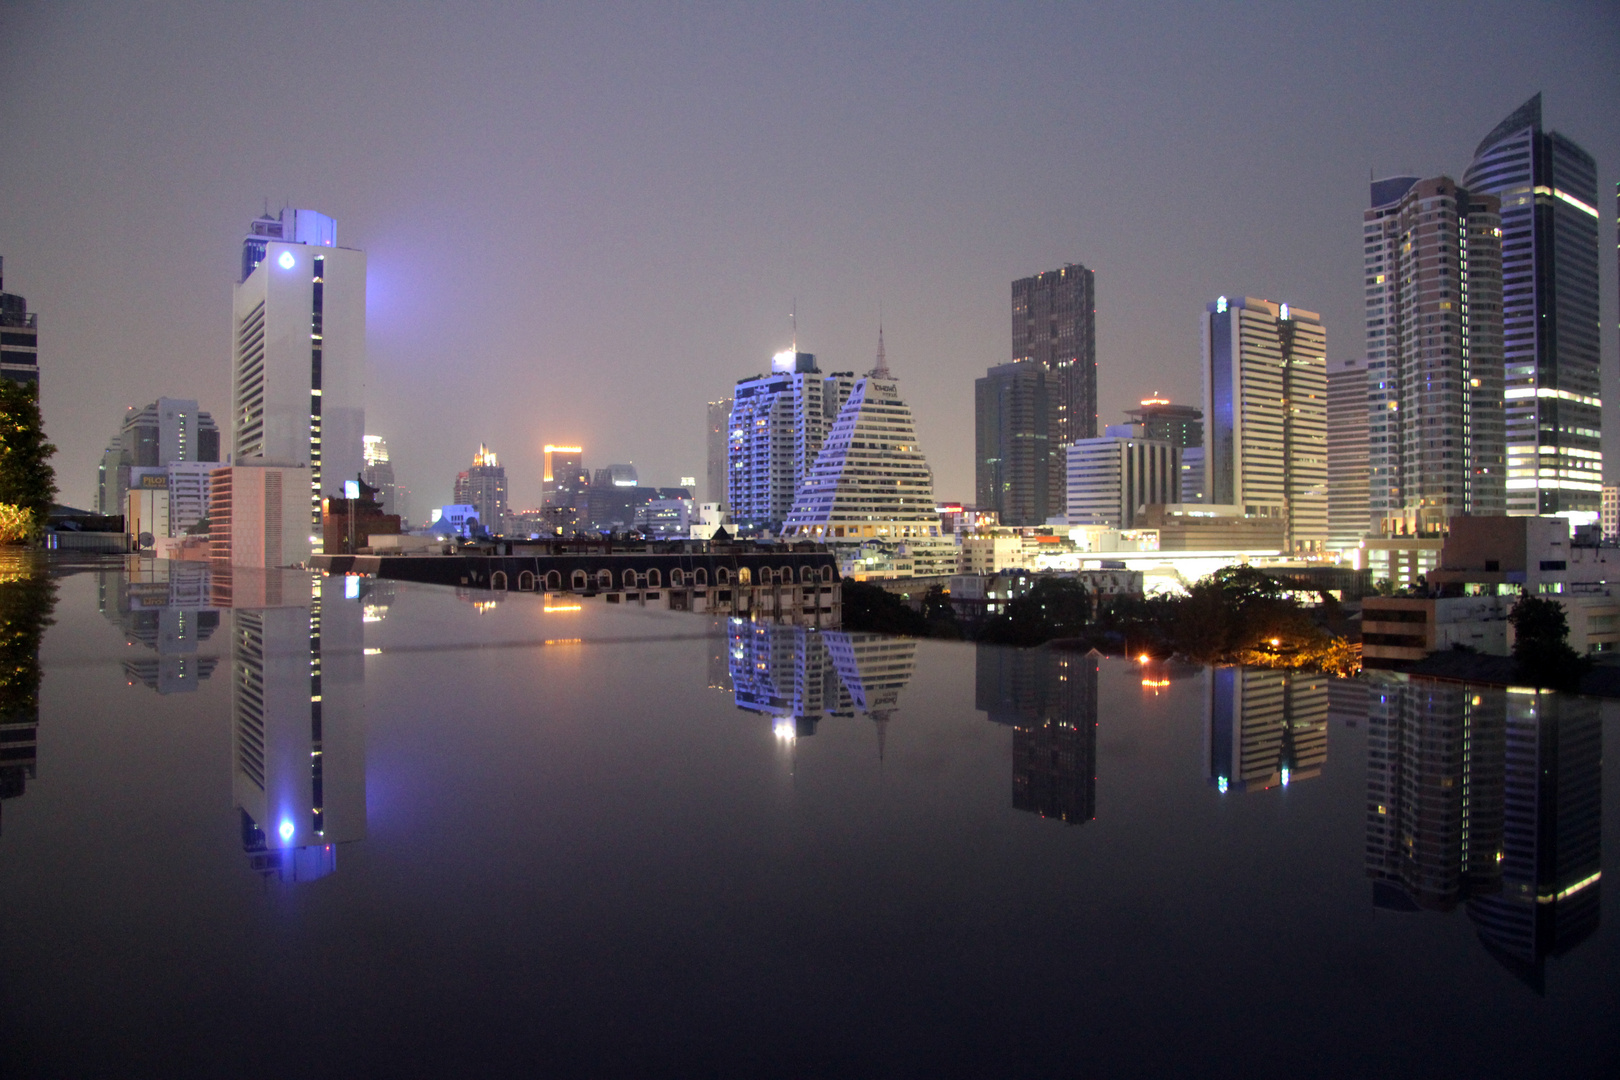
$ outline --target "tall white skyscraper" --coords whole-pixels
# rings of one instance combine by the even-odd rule
[[[1329,491],[1329,548],[1343,550],[1357,547],[1369,530],[1369,448],[1368,439],[1369,415],[1367,362],[1360,357],[1330,362],[1327,378],[1328,469]]]
[[[1207,496],[1210,503],[1241,506],[1250,515],[1286,517],[1286,545],[1293,550],[1320,550],[1327,542],[1326,335],[1318,314],[1254,297],[1222,298],[1208,305],[1203,317],[1204,382]]]
[[[362,479],[368,484],[378,490],[378,499],[384,514],[398,514],[396,482],[386,443],[380,436],[366,435],[363,439],[363,459],[365,464]]]
[[[234,291],[232,451],[234,466],[275,466],[310,470],[305,501],[312,547],[320,550],[322,496],[343,496],[343,482],[356,479],[363,471],[364,385],[366,353],[366,257],[362,251],[336,246],[334,219],[310,210],[283,209],[278,216],[255,219],[243,247],[243,278]]]

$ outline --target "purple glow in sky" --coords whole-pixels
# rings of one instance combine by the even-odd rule
[[[515,507],[538,503],[544,443],[583,444],[589,466],[634,460],[647,483],[704,475],[704,407],[787,345],[795,299],[801,343],[827,371],[870,367],[881,303],[888,351],[944,498],[972,499],[973,379],[1008,357],[1011,280],[1076,261],[1097,272],[1101,423],[1150,392],[1198,404],[1199,310],[1219,293],[1260,295],[1323,313],[1332,358],[1362,353],[1360,217],[1371,173],[1462,174],[1480,137],[1534,92],[1543,90],[1547,123],[1596,155],[1601,193],[1613,192],[1620,164],[1620,20],[1612,3],[1254,4],[521,5],[14,3],[0,6],[0,241],[8,287],[40,312],[43,403],[64,502],[88,506],[99,453],[125,409],[162,395],[196,397],[224,423],[229,411],[230,296],[244,226],[269,203],[315,208],[337,218],[339,243],[368,251],[370,270],[369,430],[386,438],[417,518],[442,502],[482,441],[507,464]],[[1605,394],[1616,394],[1614,203],[1602,198]]]

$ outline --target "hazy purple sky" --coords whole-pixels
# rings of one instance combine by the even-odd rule
[[[386,437],[417,514],[449,498],[452,480],[484,440],[503,456],[515,506],[537,503],[543,443],[582,441],[589,465],[632,460],[653,484],[704,473],[705,405],[789,343],[788,310],[797,298],[800,342],[828,370],[870,367],[881,301],[890,361],[914,410],[941,497],[972,499],[973,379],[1008,357],[1011,279],[1077,261],[1096,271],[1102,422],[1151,390],[1198,403],[1198,311],[1218,293],[1259,295],[1323,313],[1332,358],[1362,352],[1360,229],[1369,173],[1461,174],[1483,134],[1536,90],[1545,92],[1545,120],[1596,155],[1601,186],[1605,395],[1616,397],[1614,188],[1620,161],[1620,8],[1609,2],[1372,4],[711,5],[0,3],[0,243],[8,288],[40,312],[43,403],[64,502],[87,505],[100,450],[130,404],[191,395],[222,419],[228,414],[230,298],[243,230],[267,199],[333,214],[342,244],[366,249],[370,264],[368,430]]]

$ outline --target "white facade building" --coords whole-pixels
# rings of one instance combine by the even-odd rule
[[[1222,298],[1208,305],[1203,320],[1206,498],[1210,503],[1240,505],[1248,515],[1285,517],[1287,542],[1290,550],[1320,550],[1328,541],[1325,333],[1318,314],[1254,297]]]
[[[316,534],[311,532],[304,493],[310,491],[310,469],[255,463],[217,467],[210,477],[210,558],[235,566],[269,568],[293,566],[307,563]]]
[[[942,536],[931,471],[917,442],[913,418],[886,366],[880,337],[877,367],[857,382],[833,425],[783,527],[784,537],[808,539],[842,547],[858,547],[865,541],[880,541],[910,556],[916,577],[955,573],[959,554],[951,538]]]
[[[1173,504],[1179,502],[1181,483],[1179,453],[1171,443],[1162,440],[1109,436],[1080,440],[1067,446],[1067,525],[1091,525],[1130,529],[1136,526],[1140,509],[1147,504]]]
[[[243,249],[243,278],[234,291],[232,450],[234,465],[264,464],[307,471],[308,479],[298,504],[314,551],[319,551],[323,496],[342,496],[344,484],[363,472],[364,388],[366,353],[366,255],[361,251],[335,246],[335,221],[314,211],[284,209],[277,218],[256,219]]]

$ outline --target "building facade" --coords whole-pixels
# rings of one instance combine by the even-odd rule
[[[899,395],[898,384],[887,368],[880,341],[877,366],[854,384],[782,528],[783,537],[806,539],[849,549],[867,543],[909,553],[917,576],[955,573],[957,559],[954,541],[942,534],[934,496],[932,472],[918,444],[910,408]]]
[[[706,501],[724,504],[729,497],[728,482],[728,455],[730,419],[734,398],[726,397],[708,403],[706,438],[707,461],[704,492]]]
[[[1057,510],[1051,495],[1051,457],[1056,451],[1050,437],[1051,406],[1049,401],[1047,368],[1036,363],[1010,363],[993,367],[975,383],[975,499],[977,507],[995,512],[1000,522],[1014,526],[1043,525]]]
[[[1136,528],[1145,505],[1178,503],[1181,485],[1179,451],[1167,440],[1107,436],[1099,438],[1078,440],[1067,447],[1067,519],[1069,525],[1087,525],[1126,529]]]
[[[1369,529],[1369,446],[1368,441],[1369,413],[1367,363],[1362,357],[1330,362],[1327,373],[1327,424],[1329,549],[1346,550],[1356,548]]]
[[[344,482],[359,477],[363,471],[364,387],[366,348],[366,257],[362,251],[336,246],[334,220],[315,211],[289,209],[254,220],[242,248],[243,277],[234,289],[232,448],[234,465],[267,464],[308,473],[308,485],[300,501],[307,534],[318,547],[323,495],[342,496]]]
[[[1053,452],[1048,454],[1050,517],[1063,513],[1065,461],[1059,449],[1079,439],[1097,436],[1097,417],[1094,273],[1080,264],[1067,264],[1062,268],[1014,281],[1011,290],[1011,352],[1013,361],[1037,364],[1045,370],[1048,381],[1049,418],[1047,426]]]
[[[398,489],[386,442],[380,436],[366,435],[363,439],[363,453],[364,467],[361,478],[369,486],[377,490],[379,503],[384,514],[395,515],[402,513],[398,508]]]
[[[794,507],[795,494],[811,472],[828,431],[854,384],[853,373],[821,374],[813,354],[789,350],[773,356],[771,372],[737,382],[729,419],[727,458],[727,504],[732,520],[744,529],[777,531]]]
[[[39,378],[38,357],[38,314],[28,311],[25,297],[4,292],[3,258],[0,258],[0,376],[17,382],[38,385]]]
[[[1206,498],[1210,503],[1241,506],[1247,515],[1284,517],[1289,550],[1319,550],[1327,543],[1326,339],[1318,314],[1252,297],[1221,298],[1208,305],[1203,318],[1204,384],[1206,439]]]
[[[161,397],[143,408],[129,408],[119,430],[110,440],[97,471],[98,513],[113,515],[124,513],[124,503],[131,486],[132,470],[163,468],[174,462],[216,463],[221,460],[220,432],[211,415],[199,409],[197,400]]]
[[[1374,182],[1363,228],[1366,299],[1368,476],[1368,531],[1380,535],[1442,534],[1451,518],[1462,514],[1498,515],[1504,512],[1506,488],[1503,416],[1502,245],[1498,199],[1472,193],[1444,176],[1428,179],[1400,177]]]
[[[468,470],[459,474],[455,485],[453,503],[474,506],[480,521],[491,534],[502,533],[508,510],[508,493],[505,469],[499,464],[497,455],[482,443]]]
[[[1506,502],[1509,515],[1566,515],[1577,525],[1597,522],[1602,478],[1597,185],[1595,159],[1565,135],[1543,131],[1539,92],[1496,127],[1480,144],[1462,182],[1473,193],[1498,197],[1501,217],[1503,337],[1507,462]]]

